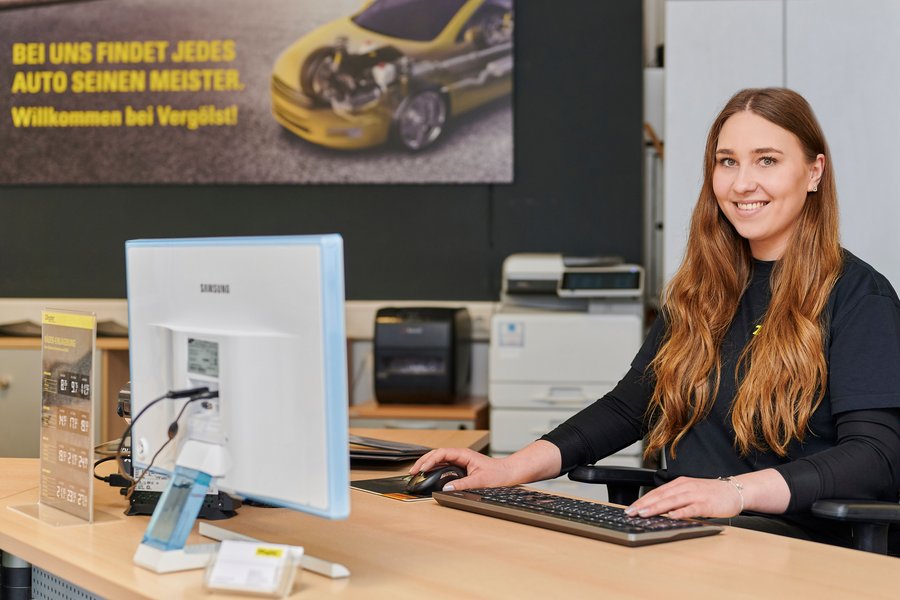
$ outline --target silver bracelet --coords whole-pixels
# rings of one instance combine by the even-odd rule
[[[738,514],[742,513],[745,507],[743,492],[743,484],[739,483],[733,476],[721,477],[721,476],[717,478],[717,480],[725,482],[732,484],[737,491],[739,495],[740,499],[740,508]]]

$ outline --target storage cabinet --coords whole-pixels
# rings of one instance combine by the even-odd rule
[[[0,457],[38,457],[40,443],[41,393],[41,361],[40,338],[0,337]],[[97,338],[97,354],[94,359],[94,381],[99,382],[94,397],[94,419],[95,443],[115,438],[121,434],[126,424],[115,412],[118,392],[128,380],[128,338]]]
[[[38,457],[39,453],[41,403],[41,354],[39,349],[2,349],[0,353],[0,457]]]

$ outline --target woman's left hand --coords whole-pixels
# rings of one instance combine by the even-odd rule
[[[700,517],[731,517],[740,513],[742,504],[741,494],[732,482],[722,480],[681,477],[650,491],[631,505],[625,512],[631,516],[649,517],[666,513],[669,517],[678,519]]]

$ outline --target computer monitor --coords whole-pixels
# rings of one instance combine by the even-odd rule
[[[344,318],[343,256],[341,236],[333,235],[137,240],[126,242],[126,258],[131,372],[132,416],[171,390],[206,387],[219,393],[212,403],[221,423],[221,439],[229,459],[224,475],[214,482],[221,491],[330,518],[345,518],[349,512],[348,402]],[[132,459],[135,467],[144,469],[169,438],[169,427],[187,401],[175,399],[158,402],[132,424]],[[187,406],[174,438],[155,459],[151,469],[170,473],[188,436],[205,434],[190,431],[190,416],[198,411],[209,411],[210,404]]]

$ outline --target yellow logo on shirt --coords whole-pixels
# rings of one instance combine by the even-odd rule
[[[752,333],[753,336],[755,336],[761,331],[762,327],[763,326],[759,324],[757,325],[756,325],[754,330]]]

